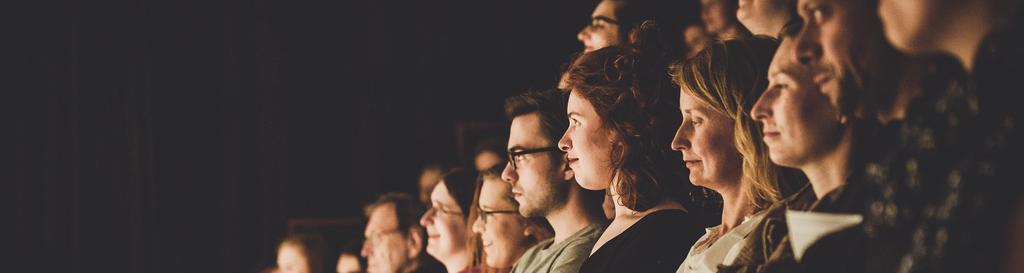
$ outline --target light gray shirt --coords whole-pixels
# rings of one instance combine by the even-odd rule
[[[597,224],[593,224],[582,229],[558,244],[553,244],[553,238],[542,241],[536,245],[527,250],[512,268],[512,273],[578,273],[582,264],[588,257],[594,245],[603,231],[603,225]]]

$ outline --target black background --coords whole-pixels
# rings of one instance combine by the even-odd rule
[[[469,162],[456,152],[456,124],[480,122],[505,123],[500,105],[505,97],[525,90],[553,87],[562,66],[581,46],[574,36],[587,23],[596,1],[566,0],[485,1],[341,0],[217,0],[201,1],[102,0],[96,1],[29,1],[9,8],[6,64],[20,64],[3,78],[14,87],[4,90],[5,170],[2,175],[5,208],[12,210],[4,223],[8,251],[6,269],[22,272],[253,272],[274,262],[274,248],[290,219],[361,218],[361,206],[378,194],[390,191],[414,192],[420,166],[428,161]]]

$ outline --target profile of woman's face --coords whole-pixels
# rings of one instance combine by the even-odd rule
[[[684,86],[680,93],[680,109],[683,119],[673,139],[672,148],[681,153],[685,166],[689,171],[689,179],[693,184],[716,190],[726,187],[734,187],[739,184],[742,173],[742,160],[734,142],[734,120],[723,113],[716,110],[706,103],[693,96]]]
[[[573,169],[577,183],[582,187],[589,190],[603,190],[608,188],[612,179],[611,151],[613,143],[612,136],[608,129],[604,128],[603,123],[592,104],[584,98],[579,95],[577,91],[571,91],[567,106],[567,114],[569,121],[569,126],[559,142],[559,148],[566,152],[570,168]]]
[[[461,255],[468,255],[467,224],[465,218],[465,212],[463,212],[450,193],[442,179],[434,188],[431,194],[431,208],[423,216],[420,221],[421,225],[426,228],[428,237],[426,251],[433,257],[442,262]]]
[[[501,180],[497,177],[491,177],[483,181],[478,202],[479,208],[481,212],[473,225],[473,232],[480,236],[483,249],[486,255],[485,263],[489,266],[495,268],[511,268],[517,260],[527,249],[527,221],[520,216],[511,195],[511,185]]]
[[[813,74],[807,66],[799,64],[791,54],[794,52],[792,39],[783,39],[769,68],[769,86],[755,104],[752,110],[753,117],[763,125],[763,139],[769,151],[770,158],[778,165],[797,168],[814,161],[838,146],[843,125],[840,121],[839,113],[831,98],[823,92],[812,80]]]

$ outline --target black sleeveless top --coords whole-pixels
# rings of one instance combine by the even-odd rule
[[[685,258],[690,248],[704,233],[704,228],[698,218],[681,210],[672,209],[654,212],[642,218],[622,233],[605,243],[585,261],[581,267],[580,273],[622,273],[626,272],[649,273],[674,273]]]

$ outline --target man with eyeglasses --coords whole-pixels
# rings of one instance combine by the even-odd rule
[[[425,240],[425,230],[419,224],[419,219],[426,209],[410,195],[402,193],[388,193],[381,196],[374,202],[365,207],[365,211],[368,221],[364,232],[365,240],[360,254],[367,259],[367,273],[403,273],[420,272],[424,273],[443,272],[438,263],[424,254]]]
[[[529,92],[506,99],[505,107],[506,115],[512,120],[508,145],[509,162],[502,173],[502,179],[511,184],[513,197],[519,204],[519,213],[526,217],[545,217],[554,230],[554,237],[543,241],[526,251],[513,268],[512,273],[529,272],[578,272],[580,265],[588,257],[593,246],[603,230],[604,220],[601,204],[604,198],[603,192],[585,190],[575,182],[573,172],[568,166],[565,155],[556,146],[558,140],[569,124],[565,116],[565,98],[554,89],[541,92]]]

